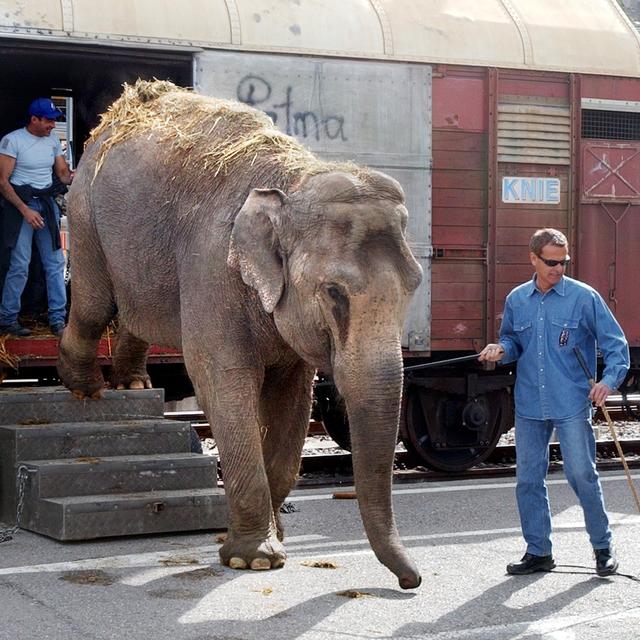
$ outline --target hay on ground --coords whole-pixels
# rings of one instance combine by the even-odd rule
[[[2,366],[6,366],[15,370],[17,370],[20,359],[18,356],[9,352],[6,347],[6,341],[9,336],[6,334],[2,334],[4,335],[0,335],[0,370]],[[0,372],[0,376],[2,376],[1,370]]]

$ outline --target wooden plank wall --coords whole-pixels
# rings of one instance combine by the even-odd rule
[[[433,89],[433,176],[432,231],[434,254],[432,266],[432,351],[478,350],[486,343],[487,285],[488,200],[489,125],[489,70],[442,66],[434,68]],[[571,202],[568,191],[570,174],[568,166],[516,163],[499,163],[495,174],[496,204],[495,288],[496,310],[495,325],[499,328],[505,296],[513,287],[530,278],[533,272],[528,257],[528,239],[537,228],[551,226],[567,232]],[[565,74],[499,70],[498,75],[498,103],[501,96],[522,96],[539,105],[569,103],[569,77]],[[561,183],[561,202],[557,205],[508,205],[501,202],[502,176],[560,177]]]
[[[565,165],[514,162],[499,163],[497,174],[496,222],[497,226],[496,251],[496,295],[497,307],[496,328],[499,327],[505,297],[513,287],[531,278],[534,269],[530,263],[528,245],[532,234],[538,229],[544,227],[554,227],[568,234],[569,212],[571,206],[570,187],[570,167]],[[537,105],[569,104],[569,77],[565,74],[538,72],[500,71],[498,101],[504,96],[519,96]],[[540,177],[556,177],[561,180],[560,204],[515,204],[503,203],[501,196],[503,176]]]
[[[497,204],[496,298],[501,309],[505,298],[513,287],[532,277],[533,269],[529,259],[528,243],[533,233],[538,229],[544,227],[553,227],[567,234],[569,199],[568,189],[569,181],[569,166],[555,167],[533,164],[501,164],[499,166],[498,178],[500,194],[503,176],[540,177],[559,177],[561,186],[560,203],[556,205],[516,204],[502,203],[499,196]]]
[[[483,343],[486,291],[486,270],[484,259],[487,195],[486,83],[484,70],[442,68],[435,71],[433,83],[433,120],[432,229],[434,256],[432,263],[432,351],[471,350]]]

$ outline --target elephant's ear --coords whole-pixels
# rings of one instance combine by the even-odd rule
[[[286,195],[278,189],[253,189],[236,217],[230,239],[228,261],[229,266],[240,270],[243,281],[257,291],[263,306],[267,313],[272,313],[281,297],[284,285],[283,267],[277,233],[274,225],[280,218]]]

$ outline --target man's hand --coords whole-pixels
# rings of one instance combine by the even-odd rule
[[[492,344],[485,345],[485,348],[479,353],[478,358],[479,361],[497,362],[503,358],[505,354],[504,347],[500,344]]]
[[[64,185],[70,185],[73,179],[74,172],[71,172],[64,156],[60,155],[55,158],[54,162],[53,169],[56,175]]]
[[[44,228],[45,224],[44,220],[40,214],[36,211],[30,208],[26,208],[21,212],[26,221],[34,230],[38,230]]]
[[[604,406],[606,400],[608,396],[612,393],[612,389],[607,385],[601,382],[593,384],[589,394],[589,399],[598,406]]]

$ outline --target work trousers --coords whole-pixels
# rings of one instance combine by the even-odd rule
[[[587,407],[576,416],[559,420],[538,420],[516,417],[516,441],[517,481],[516,494],[523,536],[527,544],[527,552],[539,556],[552,555],[551,529],[551,515],[545,479],[549,462],[549,444],[552,433],[555,428],[561,450],[565,475],[571,487],[577,496],[584,512],[585,523],[592,547],[596,549],[609,548],[612,537],[604,504],[601,485],[595,463],[595,441],[591,420],[591,408]]]
[[[48,299],[48,320],[50,325],[64,323],[66,314],[66,292],[64,278],[65,261],[62,249],[53,250],[51,231],[47,228],[35,230],[23,219],[16,243],[11,252],[10,264],[5,278],[0,305],[0,325],[10,325],[17,322],[21,304],[21,297],[28,279],[32,250],[32,244],[34,239],[39,252],[45,276]],[[29,208],[42,213],[44,206],[38,197],[33,197],[28,204]],[[56,214],[59,223],[60,212],[55,204]]]

